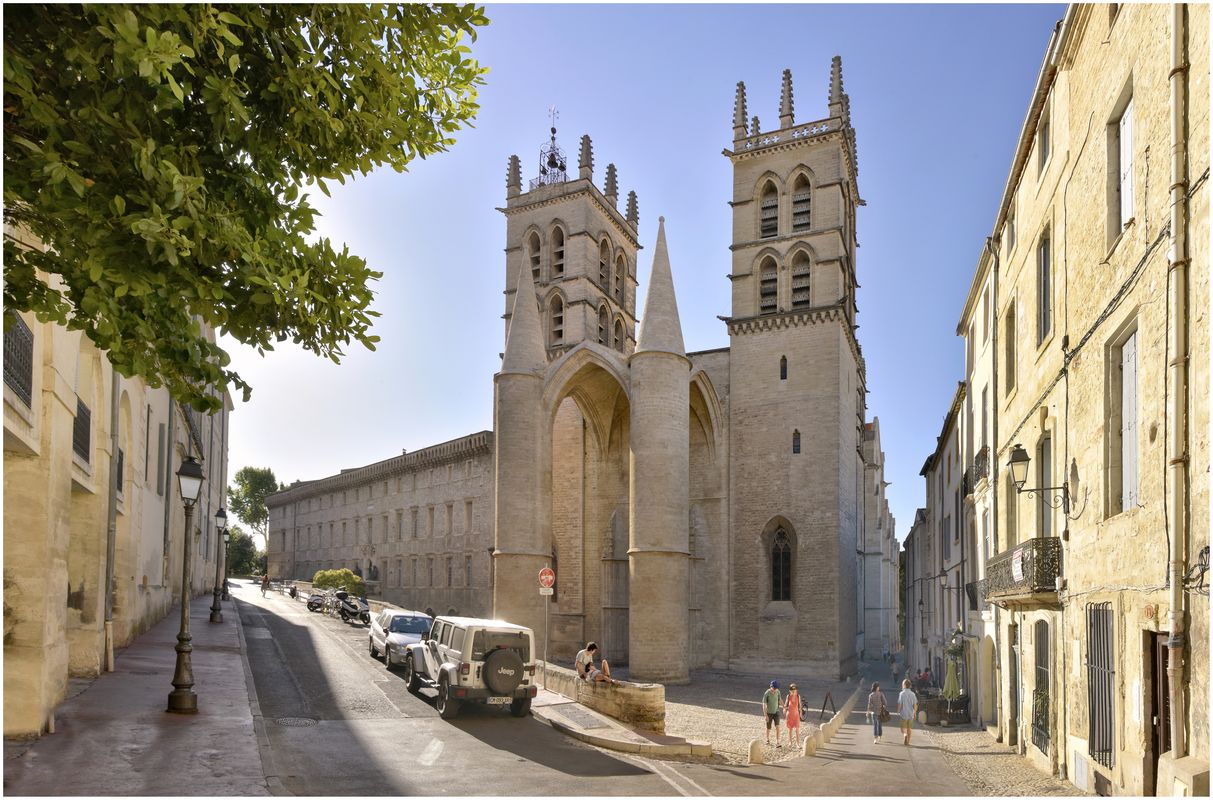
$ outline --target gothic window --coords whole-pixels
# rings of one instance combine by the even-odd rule
[[[810,230],[810,220],[811,194],[808,179],[802,175],[797,180],[794,186],[792,197],[792,232],[806,231]]]
[[[792,440],[792,450],[793,454],[799,454],[801,451],[801,438],[799,430],[794,430]]]
[[[616,259],[615,266],[615,277],[614,295],[617,302],[622,306],[624,302],[624,282],[626,274],[626,265],[623,256],[619,255]]]
[[[553,278],[561,277],[564,273],[565,261],[565,236],[563,230],[559,227],[553,228],[553,257],[552,274]]]
[[[792,264],[792,309],[809,308],[811,304],[810,293],[810,262],[808,256],[805,252],[801,251],[794,256]]]
[[[760,238],[771,238],[778,235],[778,194],[773,184],[768,182],[763,189],[760,206]]]
[[[538,233],[532,232],[528,238],[527,252],[531,267],[533,280],[537,283],[540,279],[541,247]]]
[[[598,317],[598,342],[603,345],[609,346],[610,328],[609,314],[606,304],[599,308]]]
[[[614,329],[614,348],[621,353],[625,351],[626,341],[626,332],[622,320],[616,319]]]
[[[599,281],[605,292],[609,290],[611,277],[610,268],[610,250],[608,241],[605,239],[601,242],[600,249],[600,265]]]
[[[788,533],[781,527],[776,530],[771,547],[771,601],[791,601],[791,551]]]
[[[779,373],[780,375],[780,380],[787,380],[787,360],[786,356],[781,356]]]
[[[564,310],[564,304],[560,297],[556,296],[552,300],[550,308],[550,329],[549,346],[555,347],[563,344]]]
[[[777,305],[778,285],[776,264],[774,259],[768,257],[762,263],[760,270],[760,285],[759,312],[764,315],[777,313]]]

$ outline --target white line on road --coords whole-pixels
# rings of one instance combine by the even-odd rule
[[[668,765],[661,765],[657,761],[645,759],[638,756],[621,756],[625,759],[641,765],[660,777],[684,797],[694,796],[693,792],[689,791],[675,779],[675,777],[688,783],[703,796],[713,796],[692,780]]]
[[[444,748],[444,743],[440,740],[435,738],[431,740],[420,755],[418,761],[424,766],[432,766],[439,758]]]

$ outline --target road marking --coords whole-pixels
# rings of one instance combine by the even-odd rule
[[[684,780],[701,793],[702,796],[712,796],[710,792],[709,792],[688,776],[686,774],[682,773],[672,764],[668,764],[666,765],[669,770],[680,778]]]
[[[418,761],[424,766],[432,766],[439,758],[444,748],[442,741],[435,738],[430,741],[419,757]]]
[[[685,797],[695,796],[693,792],[689,791],[659,766],[660,762],[653,761],[636,756],[623,756],[626,760],[630,760],[641,765],[660,777],[680,794]],[[688,777],[678,772],[666,764],[668,771],[678,778],[684,780],[692,786],[703,796],[713,796]]]

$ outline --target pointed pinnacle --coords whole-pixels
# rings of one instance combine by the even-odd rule
[[[521,172],[520,161],[517,155],[511,155],[508,161],[507,172],[507,197],[513,197],[519,195],[521,188]]]
[[[618,188],[617,171],[616,166],[612,163],[608,163],[606,171],[606,176],[604,190],[604,195],[609,202],[614,206],[617,202],[618,196]]]
[[[751,136],[758,136],[760,132],[760,122],[758,116],[753,116],[751,123],[750,132]]]
[[[659,217],[659,227],[644,309],[637,340],[636,353],[647,351],[672,353],[685,356],[685,350],[671,271],[664,226],[664,217]]]
[[[734,141],[740,140],[748,135],[746,119],[748,115],[746,93],[744,82],[738,81],[736,90],[733,122]]]
[[[526,373],[540,373],[547,367],[546,351],[544,347],[534,284],[528,259],[522,258],[517,278],[514,304],[508,330],[501,372]]]
[[[592,143],[588,133],[581,138],[579,165],[579,178],[588,180],[592,179],[593,165]]]
[[[785,69],[783,73],[781,92],[780,125],[781,128],[790,128],[794,125],[793,102],[792,77],[790,69]]]
[[[629,192],[626,210],[626,220],[631,224],[634,229],[638,229],[638,199],[635,190]]]

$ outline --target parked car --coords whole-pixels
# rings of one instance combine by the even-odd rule
[[[387,669],[391,670],[404,662],[406,647],[421,641],[423,635],[430,630],[433,620],[425,613],[399,609],[385,609],[373,617],[370,625],[369,642],[369,652],[372,657],[378,657],[382,652]]]
[[[436,706],[442,719],[450,719],[456,716],[462,702],[477,702],[492,705],[509,705],[511,713],[517,717],[526,716],[537,693],[534,636],[531,629],[504,621],[448,616],[434,618],[432,630],[419,643],[406,646],[405,672],[409,691],[416,693],[425,685],[438,691]]]

